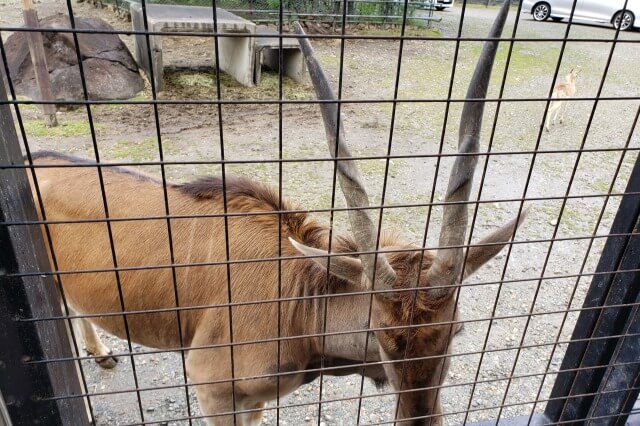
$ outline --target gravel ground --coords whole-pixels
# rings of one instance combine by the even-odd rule
[[[623,153],[639,103],[635,100],[574,101],[566,114],[567,121],[540,135],[538,156],[528,153],[536,148],[545,102],[506,101],[501,104],[491,150],[501,154],[479,161],[476,190],[484,177],[481,199],[491,201],[480,205],[473,233],[476,238],[516,214],[520,203],[499,200],[534,197],[548,198],[527,203],[533,209],[519,236],[509,257],[504,251],[468,281],[472,284],[507,282],[469,286],[461,291],[459,309],[467,323],[454,342],[452,363],[442,395],[447,424],[527,414],[544,409],[544,402],[533,404],[548,397],[555,376],[551,373],[559,367],[566,345],[554,343],[569,339],[577,314],[561,312],[580,307],[604,243],[603,239],[571,239],[607,234],[619,200],[604,194],[622,192],[640,146],[637,131],[629,141],[630,151]],[[460,6],[442,15],[431,40],[404,43],[398,98],[446,98],[450,79],[454,78],[452,98],[462,97],[481,44],[461,41],[454,77],[452,71],[456,43],[436,38],[456,36],[460,20]],[[640,95],[640,52],[638,43],[617,44],[601,88],[611,42],[577,41],[566,44],[560,73],[574,66],[583,67],[578,81],[578,96],[631,97]],[[97,141],[103,159],[147,161],[157,158],[153,112],[148,106],[106,106],[92,108],[97,127]],[[353,99],[390,99],[393,95],[399,45],[398,41],[360,40],[345,43],[343,97]],[[319,380],[282,399],[279,424],[356,425],[361,377],[323,378],[322,400],[341,400],[322,404],[322,415],[318,418]],[[206,105],[160,106],[160,125],[169,160],[219,158],[218,110]],[[188,415],[184,388],[170,387],[184,383],[180,358],[175,352],[134,356],[139,387],[169,387],[140,393],[145,421],[164,423]],[[232,159],[277,159],[278,113],[276,106],[224,106],[223,111],[225,154]],[[562,43],[550,42],[515,42],[504,97],[518,99],[547,96]],[[445,116],[445,103],[400,103],[396,110],[392,154],[414,156],[437,153]],[[357,155],[385,155],[389,139],[392,108],[390,104],[350,104],[343,108],[348,142]],[[84,109],[59,113],[59,121],[70,126],[55,134],[38,128],[38,111],[33,107],[22,107],[30,146],[90,156],[93,151]],[[387,205],[428,203],[436,171],[436,160],[425,156],[391,161],[386,200]],[[326,157],[322,124],[315,106],[283,107],[283,149],[285,158],[317,158]],[[330,207],[331,170],[326,162],[284,165],[284,193],[310,208]],[[135,392],[92,397],[91,404],[97,424],[124,424],[141,421]],[[115,370],[101,370],[91,360],[82,362],[89,392],[115,392],[134,388],[131,359],[123,356]],[[207,73],[177,72],[168,74],[169,84],[160,97],[174,99],[212,98],[216,85]],[[189,38],[188,44],[174,36],[165,41],[165,60],[174,66],[211,64],[211,50],[207,41]],[[396,229],[411,242],[422,240],[426,207],[386,209],[382,226]],[[364,424],[389,421],[393,414],[393,399],[365,380],[360,421]],[[484,37],[497,10],[472,7],[466,11],[462,34],[469,37]],[[562,38],[566,24],[534,22],[523,14],[518,25],[517,37]],[[223,98],[262,99],[277,95],[277,77],[267,75],[264,87],[246,90],[225,79]],[[360,164],[374,203],[380,200],[385,162],[370,160]],[[337,41],[313,42],[332,79],[337,83],[340,46]],[[234,166],[230,171],[249,175],[268,183],[277,183],[278,173],[276,165]],[[180,181],[220,170],[216,166],[186,165],[167,168],[169,178]],[[445,126],[444,152],[454,152],[460,104],[452,103]],[[615,32],[604,27],[573,25],[570,38],[611,40]],[[0,26],[19,25],[21,18],[17,0],[0,0]],[[115,17],[111,12],[76,4],[76,15],[98,15],[118,28],[128,29],[130,24]],[[507,44],[501,48],[488,97],[498,97],[507,54]],[[297,99],[311,98],[311,88],[286,80],[285,97]],[[452,162],[445,158],[437,171],[436,198],[440,201]],[[65,1],[42,0],[35,5],[41,17],[67,8]],[[482,146],[487,150],[496,106],[488,104]],[[440,210],[435,209],[427,244],[436,244]],[[105,342],[116,352],[127,352],[127,343],[104,334]],[[276,424],[276,411],[265,411],[264,424]],[[192,392],[188,399],[192,415],[200,413]],[[568,200],[560,217],[562,201],[548,197],[577,196]],[[624,40],[640,40],[638,32],[619,35]],[[335,224],[345,229],[346,218],[338,213]],[[615,149],[611,151],[574,152],[584,144],[584,149]],[[505,34],[512,33],[515,16],[512,12]],[[618,163],[622,169],[611,188]],[[150,349],[134,345],[134,353]],[[562,241],[540,243],[555,236]],[[131,37],[122,37],[131,48]]]

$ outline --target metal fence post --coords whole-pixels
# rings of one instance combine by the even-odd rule
[[[566,422],[570,424],[583,424],[585,419],[599,417],[597,424],[624,424],[630,410],[638,396],[640,343],[638,314],[640,298],[640,170],[640,156],[636,161],[623,197],[597,268],[597,273],[593,278],[571,339],[545,411],[546,416],[553,422]]]
[[[0,81],[0,353],[0,390],[13,425],[85,425],[90,423],[84,399],[80,397],[65,399],[50,399],[54,397],[82,394],[82,387],[79,381],[75,361],[43,363],[32,363],[28,361],[55,358],[73,357],[65,321],[20,321],[29,318],[62,316],[60,300],[53,278],[49,275],[20,276],[19,273],[50,270],[49,262],[39,225],[23,225],[9,226],[4,223],[38,220],[25,169],[4,167],[8,165],[22,165],[23,161],[3,81]]]
[[[634,307],[626,328],[627,336],[620,339],[610,366],[608,367],[591,410],[589,418],[614,419],[613,424],[624,425],[627,416],[620,418],[616,416],[621,413],[630,413],[636,403],[640,389],[640,291],[636,298]],[[640,245],[636,245],[635,257],[640,259]],[[640,220],[635,230],[640,233]]]

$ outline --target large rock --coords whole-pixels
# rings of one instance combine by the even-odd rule
[[[138,71],[138,66],[125,45],[116,34],[99,34],[77,33],[78,41],[88,93],[90,99],[126,99],[132,97],[144,88],[144,82]],[[42,32],[46,59],[55,100],[80,100],[84,99],[73,34],[62,32]],[[11,77],[17,93],[35,99],[40,99],[25,32],[16,32],[7,39],[5,46]],[[77,29],[91,29],[113,31],[111,26],[99,18],[84,18],[76,17],[75,22]],[[66,15],[58,14],[40,20],[40,28],[71,28],[69,19]]]

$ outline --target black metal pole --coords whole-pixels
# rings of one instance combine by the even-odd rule
[[[599,394],[592,406],[589,418],[604,418],[613,420],[611,424],[623,426],[626,421],[627,415],[617,416],[621,413],[630,413],[638,399],[640,391],[640,292],[639,292],[626,328],[626,336],[621,339],[616,349],[612,364],[608,369],[601,384]],[[640,237],[635,236],[636,242],[634,256],[640,259]],[[636,232],[640,232],[640,219],[636,227]]]
[[[59,294],[51,276],[12,277],[11,274],[30,271],[49,271],[50,267],[40,227],[32,225],[6,226],[6,222],[38,220],[25,169],[0,167],[0,390],[13,425],[87,425],[89,421],[84,398],[48,400],[52,396],[76,395],[82,393],[75,362],[36,363],[29,365],[28,360],[67,357],[73,356],[65,321],[23,322],[19,319],[48,316],[62,316]],[[24,164],[9,104],[2,102],[7,100],[3,79],[0,83],[0,164],[9,165]]]
[[[638,157],[611,229],[610,234],[625,234],[625,236],[613,236],[608,238],[597,268],[597,272],[592,281],[583,305],[584,308],[602,308],[583,310],[578,318],[572,337],[573,342],[569,344],[544,414],[553,422],[561,421],[570,424],[584,424],[586,419],[602,416],[607,412],[614,415],[610,417],[599,417],[597,424],[609,425],[624,424],[630,410],[638,396],[637,384],[639,380],[640,344],[638,335],[632,335],[634,329],[638,327],[638,306],[633,304],[640,302],[640,235],[640,194],[640,157]],[[603,389],[620,391],[611,394],[597,396]],[[630,365],[610,366],[628,359],[633,360]],[[625,304],[629,307],[606,308],[608,306]],[[617,272],[622,270],[634,272]]]

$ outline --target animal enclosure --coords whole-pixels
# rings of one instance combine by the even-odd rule
[[[238,35],[214,32],[159,32],[165,48],[165,89],[157,92],[153,76],[146,75],[145,91],[126,101],[90,99],[86,82],[90,67],[77,66],[84,98],[40,101],[17,95],[5,46],[7,33],[55,31],[20,28],[19,14],[0,22],[3,83],[0,87],[0,309],[2,357],[0,361],[0,414],[19,424],[132,424],[453,424],[514,420],[516,424],[623,423],[638,417],[640,321],[640,173],[638,123],[640,113],[639,34],[569,23],[534,22],[516,6],[481,8],[461,2],[432,29],[411,27],[406,20],[390,28],[340,28],[326,35],[290,25],[280,14],[279,38],[300,40],[310,77],[302,84],[264,69],[260,86],[242,87],[217,69],[220,38]],[[135,35],[129,23],[91,5],[42,0],[41,10],[106,19],[131,51]],[[554,88],[579,67],[570,95],[563,98],[562,120],[544,129],[554,101]],[[58,127],[43,126],[41,104],[58,105]],[[65,31],[74,39],[104,35],[105,30],[75,29],[73,18]]]

